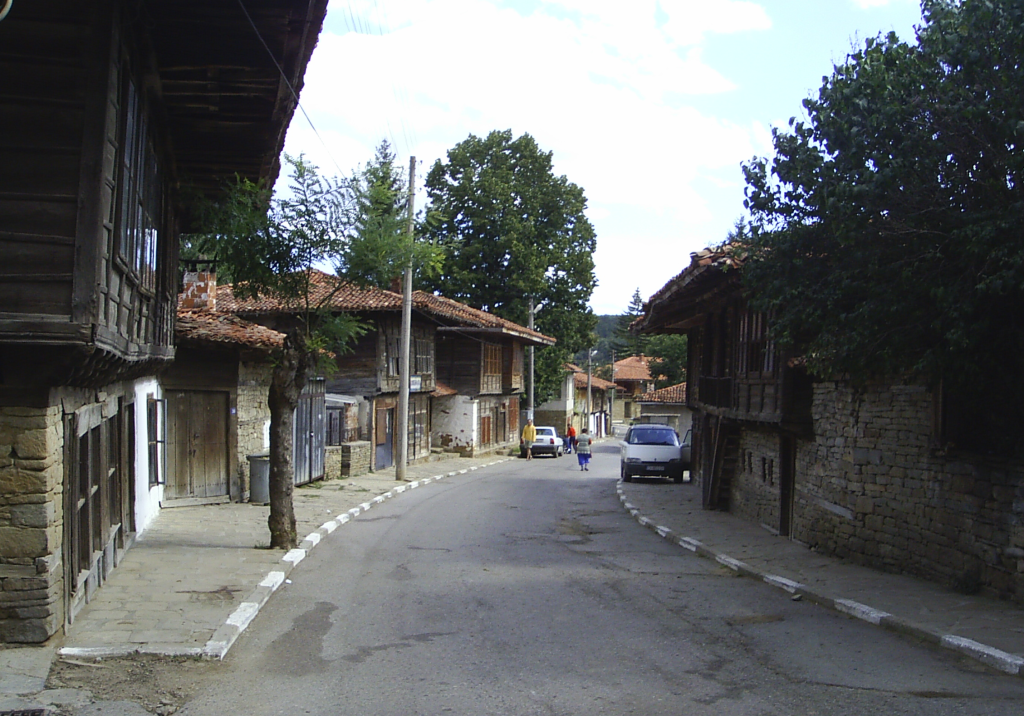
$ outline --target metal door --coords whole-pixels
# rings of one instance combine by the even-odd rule
[[[315,378],[310,380],[300,396],[293,423],[293,443],[294,485],[306,484],[324,477],[326,428],[327,430],[325,382],[324,378]]]

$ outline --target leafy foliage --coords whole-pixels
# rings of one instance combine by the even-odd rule
[[[386,289],[411,263],[421,274],[436,275],[440,269],[442,252],[431,243],[408,240],[408,182],[395,162],[396,156],[385,139],[378,147],[373,160],[355,174],[348,184],[351,212],[346,244],[336,267],[337,273],[358,283]]]
[[[630,332],[629,325],[644,313],[643,308],[644,302],[638,286],[634,292],[626,312],[619,317],[616,326],[613,345],[617,358],[624,358],[628,356],[637,356],[646,353],[649,337],[638,333],[634,334]]]
[[[753,160],[744,167],[751,227],[743,238],[751,253],[744,275],[756,306],[773,314],[776,339],[805,349],[809,366],[820,374],[916,376],[942,382],[954,393],[989,406],[979,430],[998,429],[1009,415],[1020,425],[1024,383],[1024,244],[1019,236],[1024,214],[1024,103],[1024,4],[1016,0],[922,0],[924,16],[916,45],[904,44],[894,34],[869,40],[826,79],[816,98],[805,100],[806,121],[791,120],[788,130],[774,132],[775,158]],[[1010,379],[995,387],[993,377]]]
[[[545,308],[536,314],[536,329],[559,340],[556,346],[537,351],[536,392],[538,403],[557,393],[563,376],[562,363],[577,351],[588,346],[596,320],[587,305],[596,283],[593,258],[596,242],[593,227],[585,216],[586,200],[581,188],[552,172],[551,152],[543,152],[528,133],[514,140],[510,131],[492,131],[485,139],[471,135],[448,152],[446,162],[437,161],[425,178],[431,209],[436,221],[426,233],[446,254],[441,275],[423,282],[426,288],[527,326],[530,296]]]
[[[646,355],[650,356],[653,360],[649,364],[650,373],[655,379],[657,389],[679,384],[686,381],[687,347],[687,336],[678,334],[666,334],[664,335],[654,335],[649,337]]]

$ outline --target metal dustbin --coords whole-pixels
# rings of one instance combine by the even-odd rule
[[[249,464],[250,482],[250,503],[269,504],[269,453],[262,453],[247,456]]]

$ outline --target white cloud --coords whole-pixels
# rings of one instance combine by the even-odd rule
[[[857,7],[861,9],[870,9],[888,6],[898,4],[910,4],[917,5],[920,0],[852,0],[852,3]]]
[[[703,40],[706,34],[729,34],[741,32],[770,30],[772,22],[764,9],[756,3],[739,0],[720,0],[716,2],[707,2],[707,0],[661,0],[661,7],[668,16],[664,31],[671,39],[682,45],[693,45]]]

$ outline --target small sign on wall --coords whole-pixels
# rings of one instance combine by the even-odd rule
[[[416,391],[420,391],[422,388],[422,376],[418,375],[411,375],[410,378],[410,384],[409,388],[411,392]]]

